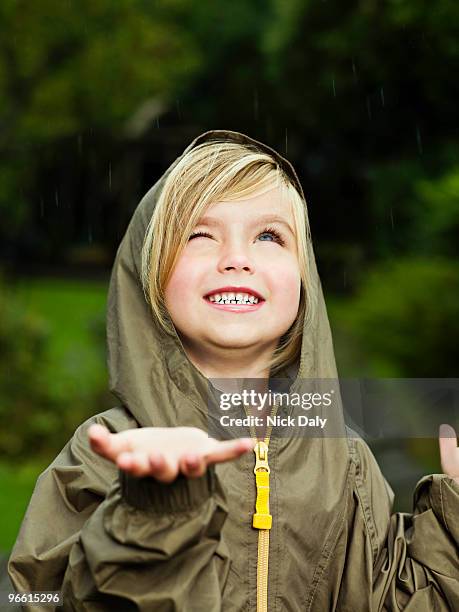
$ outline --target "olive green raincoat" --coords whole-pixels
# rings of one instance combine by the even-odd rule
[[[62,590],[65,610],[133,610],[171,612],[255,611],[257,607],[257,548],[259,531],[252,526],[256,494],[253,452],[236,460],[211,466],[203,477],[192,479],[180,476],[171,485],[129,475],[90,450],[86,430],[91,423],[102,423],[113,432],[148,426],[195,426],[207,431],[208,382],[187,358],[178,335],[168,336],[154,323],[140,283],[141,249],[145,231],[166,176],[182,157],[178,158],[140,202],[118,251],[110,282],[107,321],[108,363],[111,389],[120,401],[120,406],[99,414],[84,423],[38,480],[8,564],[9,575],[17,591]],[[269,547],[268,610],[282,612],[339,610],[343,612],[397,610],[412,612],[459,610],[459,485],[443,474],[426,475],[415,487],[413,513],[391,513],[393,495],[365,441],[353,434],[336,438],[272,437],[269,444],[271,529]],[[319,303],[314,319],[303,336],[301,359],[285,376],[295,381],[302,378],[337,378],[331,333],[315,261],[311,253],[312,274],[319,287]],[[303,193],[290,162],[265,145],[237,132],[209,131],[196,138],[184,152],[205,141],[221,137],[255,145],[273,155]]]

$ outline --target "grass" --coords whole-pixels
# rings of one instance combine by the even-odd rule
[[[8,554],[14,543],[18,533],[23,517],[31,496],[37,479],[39,475],[48,465],[36,463],[29,463],[17,466],[4,463],[0,463],[0,515],[2,519],[0,533],[0,553]]]
[[[15,287],[15,292],[22,300],[26,307],[45,320],[49,336],[49,379],[52,383],[51,389],[58,399],[65,399],[72,391],[91,390],[106,374],[105,355],[96,341],[93,329],[96,324],[104,331],[105,320],[106,298],[109,282],[34,278],[20,280]]]

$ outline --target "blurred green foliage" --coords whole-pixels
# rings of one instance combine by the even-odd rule
[[[49,465],[49,460],[43,461],[36,461],[18,464],[14,464],[7,462],[0,462],[0,490],[2,493],[0,496],[0,515],[2,518],[0,533],[0,553],[7,553],[12,547],[16,538],[23,516],[29,502],[38,476]]]
[[[0,36],[2,40],[2,53],[0,57],[0,94],[4,103],[2,115],[9,119],[3,141],[13,138],[15,142],[44,143],[73,134],[88,127],[116,130],[140,103],[152,96],[172,97],[181,92],[189,85],[203,60],[202,54],[185,26],[184,20],[190,9],[189,2],[181,0],[165,0],[153,3],[120,0],[115,4],[109,0],[86,0],[76,3],[45,0],[24,10],[24,6],[14,0],[6,0],[0,6]]]
[[[0,451],[2,456],[17,457],[27,452],[35,452],[43,437],[52,436],[59,424],[55,405],[49,396],[47,381],[44,375],[45,367],[45,349],[48,338],[45,322],[34,314],[24,312],[24,307],[5,286],[0,293],[0,355],[2,366],[0,370],[0,416],[2,423],[0,434]]]
[[[78,425],[92,414],[100,412],[113,404],[108,392],[105,365],[105,284],[83,283],[42,279],[24,280],[14,289],[2,283],[0,289],[0,408],[0,457],[11,460],[49,457],[57,453],[71,436]]]
[[[456,30],[458,7],[444,0],[436,4],[435,15],[427,2],[352,3],[269,0],[235,0],[231,3],[183,0],[159,0],[155,3],[99,0],[75,3],[46,0],[25,10],[21,3],[9,0],[0,5],[0,122],[2,126],[0,137],[0,251],[19,260],[32,257],[49,262],[65,255],[72,246],[98,242],[113,251],[140,195],[153,183],[158,173],[201,131],[212,128],[240,129],[277,147],[295,163],[305,188],[315,237],[335,248],[325,249],[324,270],[336,262],[346,267],[350,243],[366,257],[377,259],[431,240],[431,229],[436,232],[431,245],[450,255],[458,256],[453,226],[457,148],[454,135],[458,86],[452,76],[459,68],[459,49]],[[331,273],[332,290],[350,290],[354,284],[352,274],[337,286]]]
[[[456,377],[459,358],[459,263],[445,258],[416,258],[412,257],[385,261],[370,268],[357,292],[352,298],[333,302],[331,306],[331,316],[344,351],[341,374],[349,376],[426,378]]]
[[[372,204],[373,214],[369,230],[373,245],[372,252],[378,260],[389,258],[394,256],[411,254],[422,257],[441,256],[457,259],[458,250],[459,222],[459,146],[454,143],[447,143],[428,155],[429,162],[427,171],[425,161],[415,158],[394,159],[380,164],[368,170],[367,176],[370,186],[370,200]]]

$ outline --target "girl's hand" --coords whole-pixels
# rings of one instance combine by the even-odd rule
[[[454,428],[446,424],[440,425],[439,436],[439,440],[441,460],[442,469],[445,474],[451,477],[459,484],[459,448],[457,445],[457,437]]]
[[[256,441],[251,438],[240,438],[235,440],[221,441],[208,437],[204,430],[193,427],[145,427],[127,430],[114,434],[110,433],[106,427],[95,423],[87,429],[92,450],[116,464],[119,468],[136,476],[152,476],[161,482],[172,482],[180,472],[189,477],[195,478],[204,474],[209,464],[229,461],[237,458],[249,450],[253,450]]]

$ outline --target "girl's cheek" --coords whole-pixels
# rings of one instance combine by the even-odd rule
[[[286,290],[298,288],[301,278],[299,269],[297,264],[293,262],[289,265],[276,265],[274,262],[270,268],[270,275],[277,285],[281,284]]]
[[[187,293],[194,287],[196,287],[195,277],[198,269],[197,265],[193,264],[192,258],[184,257],[177,264],[173,274],[170,279],[166,291],[171,295],[178,295]]]

